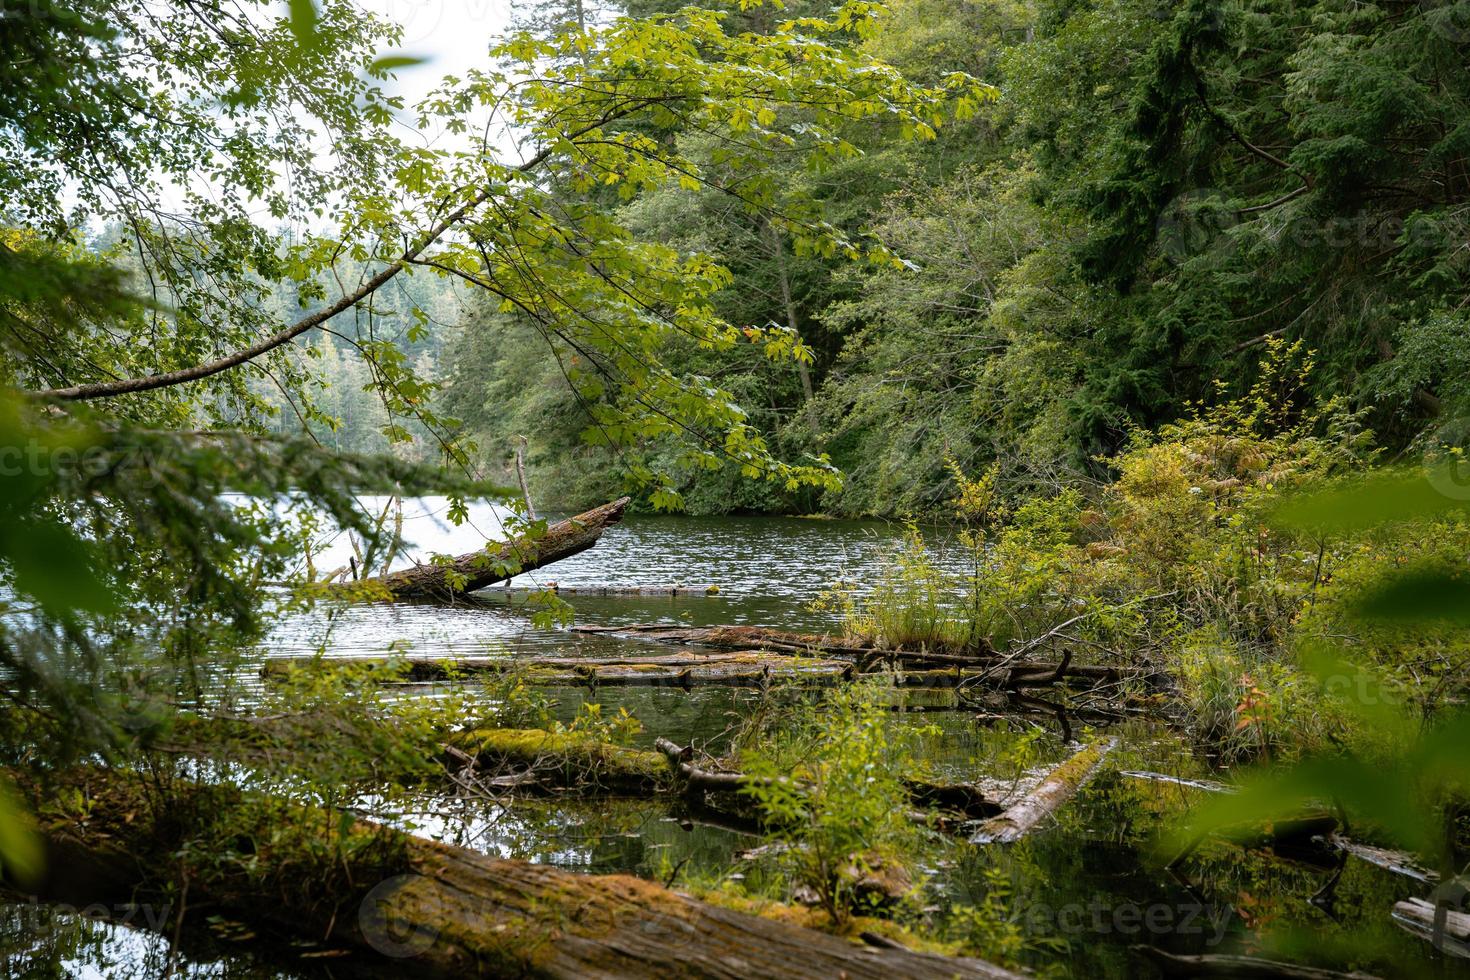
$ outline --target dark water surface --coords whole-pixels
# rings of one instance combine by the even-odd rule
[[[1425,887],[1362,863],[1310,864],[1223,844],[1208,844],[1172,872],[1159,835],[1196,791],[1120,775],[1131,768],[1198,776],[1203,768],[1176,736],[1156,726],[1131,722],[1111,765],[1045,829],[1009,847],[980,847],[938,838],[924,856],[925,896],[936,918],[956,905],[987,904],[1028,943],[1022,960],[1042,976],[1132,978],[1160,975],[1131,948],[1143,943],[1181,953],[1269,953],[1343,969],[1359,967],[1385,977],[1466,976],[1465,961],[1446,960],[1390,923],[1393,901],[1425,893]],[[716,595],[566,595],[580,623],[764,624],[797,630],[829,630],[837,617],[810,604],[839,581],[869,582],[902,528],[878,523],[770,518],[629,518],[589,551],[483,595],[484,601],[457,607],[378,605],[312,613],[280,624],[260,655],[362,656],[404,649],[423,655],[588,655],[667,651],[650,643],[533,627],[524,598],[526,587],[718,586]],[[740,855],[759,840],[647,800],[519,800],[510,806],[429,799],[410,813],[383,814],[421,833],[485,851],[593,873],[622,872],[705,881],[757,873]],[[365,976],[352,960],[331,950],[269,946],[231,922],[194,923],[177,952],[157,933],[118,920],[19,903],[0,906],[0,976],[294,978]],[[1000,793],[1066,754],[1057,726],[1045,718],[984,725],[965,712],[894,714],[894,725],[925,725],[925,753],[938,771],[966,779],[991,779]],[[657,736],[714,744],[760,697],[752,691],[611,688],[597,694],[605,710],[625,707],[643,723],[642,744]],[[472,531],[438,527],[432,501],[405,522],[409,537],[424,551],[461,552],[479,546]],[[586,690],[552,690],[559,718],[574,718]],[[481,510],[474,526],[492,536],[497,514]],[[346,553],[339,542],[317,567],[329,568]]]

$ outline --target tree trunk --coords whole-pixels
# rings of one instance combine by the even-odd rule
[[[1022,837],[1071,798],[1093,774],[1116,743],[1117,738],[1106,738],[1092,742],[1055,768],[1021,799],[1000,815],[985,821],[971,839],[971,843],[1010,843]]]
[[[577,554],[592,547],[607,528],[619,522],[630,499],[625,497],[550,526],[543,537],[532,542],[522,538],[503,543],[491,543],[483,549],[463,555],[446,564],[423,564],[365,581],[381,585],[396,599],[428,598],[443,599],[470,592]],[[361,590],[363,581],[355,585]]]
[[[87,821],[57,820],[43,824],[53,878],[41,884],[42,896],[65,894],[70,902],[89,887],[96,902],[98,888],[134,897],[157,895],[180,874],[188,881],[191,907],[202,904],[247,921],[268,922],[308,939],[346,946],[367,960],[413,976],[599,978],[691,977],[742,980],[752,977],[829,978],[987,978],[1019,980],[1017,975],[980,960],[864,946],[825,933],[712,905],[629,875],[583,875],[540,864],[499,858],[419,838],[363,820],[347,826],[343,846],[297,847],[272,832],[285,820],[296,837],[329,840],[340,822],[330,810],[291,806],[287,812],[248,806],[249,798],[228,787],[175,785],[169,806],[145,802],[137,775],[92,769],[67,778],[90,802]],[[273,844],[258,851],[248,873],[217,865],[215,854],[186,845],[224,832]]]

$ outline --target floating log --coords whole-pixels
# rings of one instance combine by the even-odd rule
[[[1045,776],[1030,792],[999,815],[985,821],[971,838],[971,843],[1010,843],[1022,837],[1072,797],[1098,769],[1106,756],[1117,743],[1117,738],[1108,737],[1088,744]]]
[[[396,599],[451,599],[577,554],[592,547],[607,528],[619,523],[630,500],[625,497],[549,526],[543,536],[534,541],[522,538],[502,543],[492,543],[477,551],[462,555],[444,564],[421,564],[379,577],[350,583],[343,587],[368,593],[384,589]]]
[[[688,789],[712,792],[738,792],[756,785],[794,779],[786,776],[760,777],[732,771],[706,769],[693,764],[691,747],[682,747],[661,736],[654,741],[655,748],[666,757]],[[943,782],[910,777],[903,780],[905,788],[915,803],[955,811],[973,818],[996,815],[1002,808],[987,796],[981,788],[969,783]]]
[[[831,685],[851,677],[855,666],[847,660],[800,658],[760,651],[723,653],[685,653],[662,656],[594,658],[554,657],[518,660],[509,658],[435,658],[413,657],[381,658],[269,658],[260,670],[265,677],[281,677],[295,670],[374,666],[400,666],[402,682],[415,683],[450,679],[478,673],[515,673],[528,684],[542,686],[628,686],[681,687],[716,686],[764,688],[776,684]]]
[[[1405,876],[1423,883],[1434,883],[1439,881],[1440,875],[1435,871],[1422,867],[1414,856],[1405,852],[1391,850],[1358,843],[1339,834],[1332,833],[1327,836],[1327,843],[1354,857],[1393,873]]]
[[[1357,971],[1349,973],[1273,960],[1244,956],[1217,954],[1187,955],[1172,954],[1155,947],[1137,945],[1132,949],[1151,958],[1165,976],[1192,977],[1215,977],[1270,980],[1379,980],[1373,975]]]
[[[341,827],[337,814],[319,808],[266,806],[229,787],[175,785],[171,807],[150,806],[133,776],[113,771],[92,770],[67,777],[89,800],[88,821],[54,820],[42,824],[54,874],[68,877],[69,897],[87,884],[114,889],[103,898],[161,895],[181,876],[188,882],[191,907],[202,902],[247,922],[264,923],[319,942],[345,947],[361,962],[419,976],[466,977],[537,976],[557,978],[678,976],[729,979],[759,976],[806,978],[983,978],[1019,980],[1017,975],[981,960],[866,946],[814,930],[713,905],[631,876],[578,874],[541,864],[499,858],[415,837],[363,820]],[[221,836],[272,843],[254,853],[249,875],[218,864],[214,852],[185,845]],[[292,847],[278,831],[284,821],[293,839],[337,840],[336,846]],[[40,895],[52,894],[51,882],[43,882]]]
[[[1412,898],[1394,905],[1392,915],[1393,921],[1406,930],[1432,943],[1436,949],[1458,958],[1470,958],[1470,913],[1445,906],[1437,906],[1434,902],[1419,898]]]

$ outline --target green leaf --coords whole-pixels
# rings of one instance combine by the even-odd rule
[[[1441,464],[1416,470],[1396,471],[1347,481],[1330,489],[1289,496],[1273,510],[1273,521],[1283,526],[1307,530],[1346,532],[1361,530],[1387,523],[1424,521],[1464,512],[1470,508],[1470,491],[1461,485],[1456,467],[1451,464]]]
[[[94,570],[93,557],[86,546],[69,530],[59,525],[41,521],[15,521],[0,529],[0,556],[9,561],[14,571],[17,591],[33,598],[50,612],[59,613],[76,609],[98,612],[106,611],[114,606],[111,595]]]
[[[423,57],[408,55],[390,55],[377,58],[369,65],[368,72],[372,74],[383,74],[398,69],[426,63],[429,60]]]
[[[1401,624],[1437,622],[1461,626],[1470,625],[1470,576],[1442,569],[1416,569],[1403,572],[1396,572],[1367,590],[1348,606],[1351,613],[1362,620]]]
[[[313,49],[320,44],[320,36],[318,32],[319,13],[314,0],[287,0],[289,16],[288,23],[291,31],[298,43],[305,49]]]
[[[0,775],[0,870],[5,877],[18,884],[28,886],[38,882],[44,869],[44,852],[25,806],[4,777]]]

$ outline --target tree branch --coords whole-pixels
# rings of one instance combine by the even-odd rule
[[[73,401],[90,400],[152,390],[201,380],[251,361],[285,344],[355,306],[372,295],[393,279],[448,231],[491,197],[492,191],[486,188],[461,205],[436,224],[398,259],[357,288],[323,309],[304,317],[282,330],[252,345],[217,359],[174,371],[147,376],[42,390],[31,393],[34,398]],[[626,115],[641,107],[641,102],[620,107],[614,115],[589,123],[568,137],[574,139],[600,128],[617,117]],[[548,146],[515,168],[525,174],[541,165],[552,155]]]

